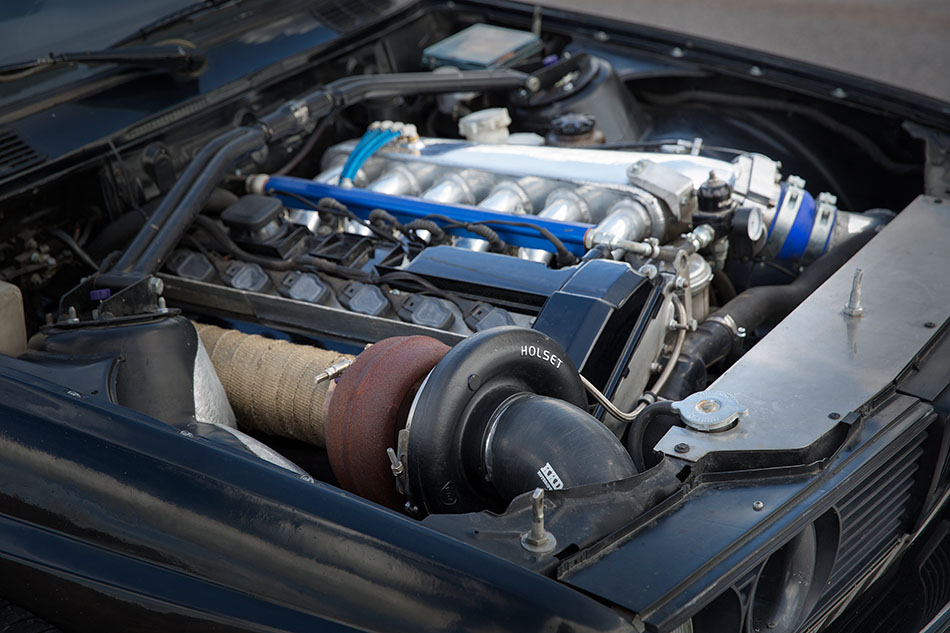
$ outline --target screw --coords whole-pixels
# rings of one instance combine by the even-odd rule
[[[69,390],[68,389],[67,394],[73,397],[80,398],[81,394],[73,390]]]
[[[594,35],[595,39],[600,42],[605,42],[610,39],[609,35],[604,31],[597,31]]]
[[[924,327],[929,328],[927,329],[932,329],[936,328],[936,323],[931,321],[927,321],[929,322],[924,323]]]
[[[846,316],[855,318],[863,315],[863,308],[861,305],[861,294],[863,278],[863,270],[857,267],[852,282],[852,286],[848,302],[843,311]]]
[[[674,47],[671,51],[671,55],[675,58],[681,58],[685,56],[685,53],[682,48],[678,47]]]
[[[399,477],[405,472],[404,466],[392,447],[386,449],[387,455],[390,461],[391,470],[394,476]]]
[[[69,306],[67,312],[67,323],[74,323],[79,321],[79,320],[75,306]]]
[[[194,434],[189,431],[185,430],[181,430],[179,434],[185,437],[192,438],[193,438]]]
[[[674,451],[681,454],[689,452],[690,448],[689,444],[683,443],[679,443],[674,446]]]
[[[764,74],[761,68],[755,65],[749,68],[749,74],[755,77],[759,77],[763,75]]]
[[[532,92],[537,92],[541,87],[541,81],[537,76],[533,76],[528,78],[525,85],[528,90]]]
[[[831,90],[831,95],[836,98],[841,99],[847,97],[847,92],[839,87]]]
[[[841,414],[837,412],[832,412],[828,414],[828,418],[833,420],[837,420],[841,418]]]
[[[762,501],[758,500],[753,502],[752,507],[754,511],[760,511],[765,508],[764,507],[764,503]]]

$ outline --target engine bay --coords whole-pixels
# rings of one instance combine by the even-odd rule
[[[5,364],[154,418],[184,434],[272,465],[306,481],[339,488],[530,569],[564,578],[585,561],[580,555],[632,521],[716,473],[802,466],[831,458],[845,443],[849,413],[865,408],[946,330],[946,254],[938,255],[947,218],[939,207],[949,181],[933,157],[946,132],[820,88],[789,85],[684,53],[632,48],[603,33],[486,24],[485,16],[432,12],[353,45],[240,101],[189,114],[166,114],[167,124],[123,132],[126,141],[102,155],[7,178],[0,262]],[[914,322],[886,308],[900,302],[915,306]],[[561,512],[545,523],[545,497]]]

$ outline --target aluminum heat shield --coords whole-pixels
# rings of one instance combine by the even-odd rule
[[[732,395],[749,410],[749,415],[730,431],[704,433],[673,427],[656,446],[657,450],[676,457],[694,461],[711,452],[795,449],[809,446],[838,423],[837,417],[858,409],[888,387],[937,333],[950,317],[950,254],[945,237],[950,233],[950,205],[929,196],[918,197],[834,275],[709,387]],[[856,319],[843,314],[856,268],[863,269],[862,316]],[[681,443],[689,446],[688,452],[678,452],[673,448]]]

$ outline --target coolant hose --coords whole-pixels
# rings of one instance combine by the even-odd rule
[[[646,471],[646,461],[644,457],[643,447],[647,430],[651,422],[658,417],[664,415],[676,416],[673,410],[671,401],[659,401],[646,406],[639,414],[636,419],[632,421],[628,430],[626,441],[626,447],[638,472]]]
[[[221,382],[242,429],[297,439],[322,447],[326,446],[326,426],[325,403],[331,380],[316,380],[330,368],[354,359],[350,356],[306,345],[301,345],[195,322],[196,328]]]
[[[726,356],[731,350],[737,336],[736,332],[725,323],[731,319],[737,328],[750,332],[762,324],[782,320],[873,238],[875,231],[866,231],[848,239],[813,262],[791,283],[784,285],[757,286],[745,290],[708,317],[695,331],[687,336],[675,369],[660,395],[666,399],[679,400],[705,387],[706,367]]]

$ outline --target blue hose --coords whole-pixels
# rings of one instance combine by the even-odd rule
[[[401,135],[400,131],[386,130],[370,130],[378,133],[367,139],[368,133],[353,151],[347,161],[341,174],[340,181],[342,183],[344,179],[354,179],[363,165],[374,153],[387,144]]]
[[[339,182],[342,182],[346,175],[351,171],[352,165],[368,142],[382,134],[383,130],[377,129],[370,129],[363,135],[348,157],[341,172]]]

